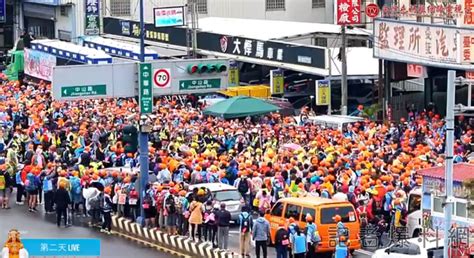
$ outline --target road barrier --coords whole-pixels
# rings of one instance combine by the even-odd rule
[[[122,217],[116,216],[112,216],[112,229],[117,232],[133,239],[137,238],[149,244],[157,245],[174,250],[178,253],[186,254],[195,257],[222,258],[230,258],[234,257],[233,253],[230,253],[223,250],[212,247],[211,243],[205,242],[196,242],[184,236],[170,235],[154,228],[152,229],[143,227],[139,224]]]

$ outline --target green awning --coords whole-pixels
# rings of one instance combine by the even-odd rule
[[[203,114],[218,117],[222,117],[226,119],[237,118],[242,117],[263,115],[280,110],[280,108],[272,104],[268,103],[263,100],[245,96],[238,96],[217,103],[207,108],[203,112]]]

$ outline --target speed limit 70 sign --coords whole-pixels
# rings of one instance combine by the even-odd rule
[[[153,77],[153,81],[155,86],[159,88],[169,88],[171,84],[171,74],[170,69],[166,68],[162,68],[154,70]]]

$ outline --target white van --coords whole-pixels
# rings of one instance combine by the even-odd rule
[[[366,119],[359,117],[352,116],[334,115],[322,115],[320,116],[295,116],[294,119],[296,120],[297,124],[300,124],[301,120],[315,124],[325,128],[329,128],[341,130],[341,131],[346,128],[348,124],[352,124],[358,122],[362,122]]]

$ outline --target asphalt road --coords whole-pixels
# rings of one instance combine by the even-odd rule
[[[230,230],[229,243],[230,251],[234,252],[235,254],[239,254],[239,228],[235,225],[233,226],[232,226]],[[372,254],[372,252],[367,251],[363,250],[359,250],[355,252],[353,257],[356,258],[370,258]],[[268,251],[268,257],[276,257],[276,253],[274,248],[269,246]],[[252,249],[252,254],[255,255],[255,253]]]
[[[19,230],[22,238],[95,238],[101,240],[101,258],[128,258],[132,255],[138,258],[156,258],[175,257],[172,255],[164,252],[160,252],[155,249],[148,247],[142,245],[114,235],[108,235],[101,233],[97,230],[91,228],[85,227],[83,219],[76,219],[73,227],[65,228],[64,227],[58,228],[55,223],[55,214],[46,215],[41,212],[35,213],[30,213],[25,206],[18,206],[12,203],[12,209],[8,210],[0,209],[0,246],[3,246],[9,230],[14,228]],[[43,206],[39,206],[37,210],[42,210]]]

